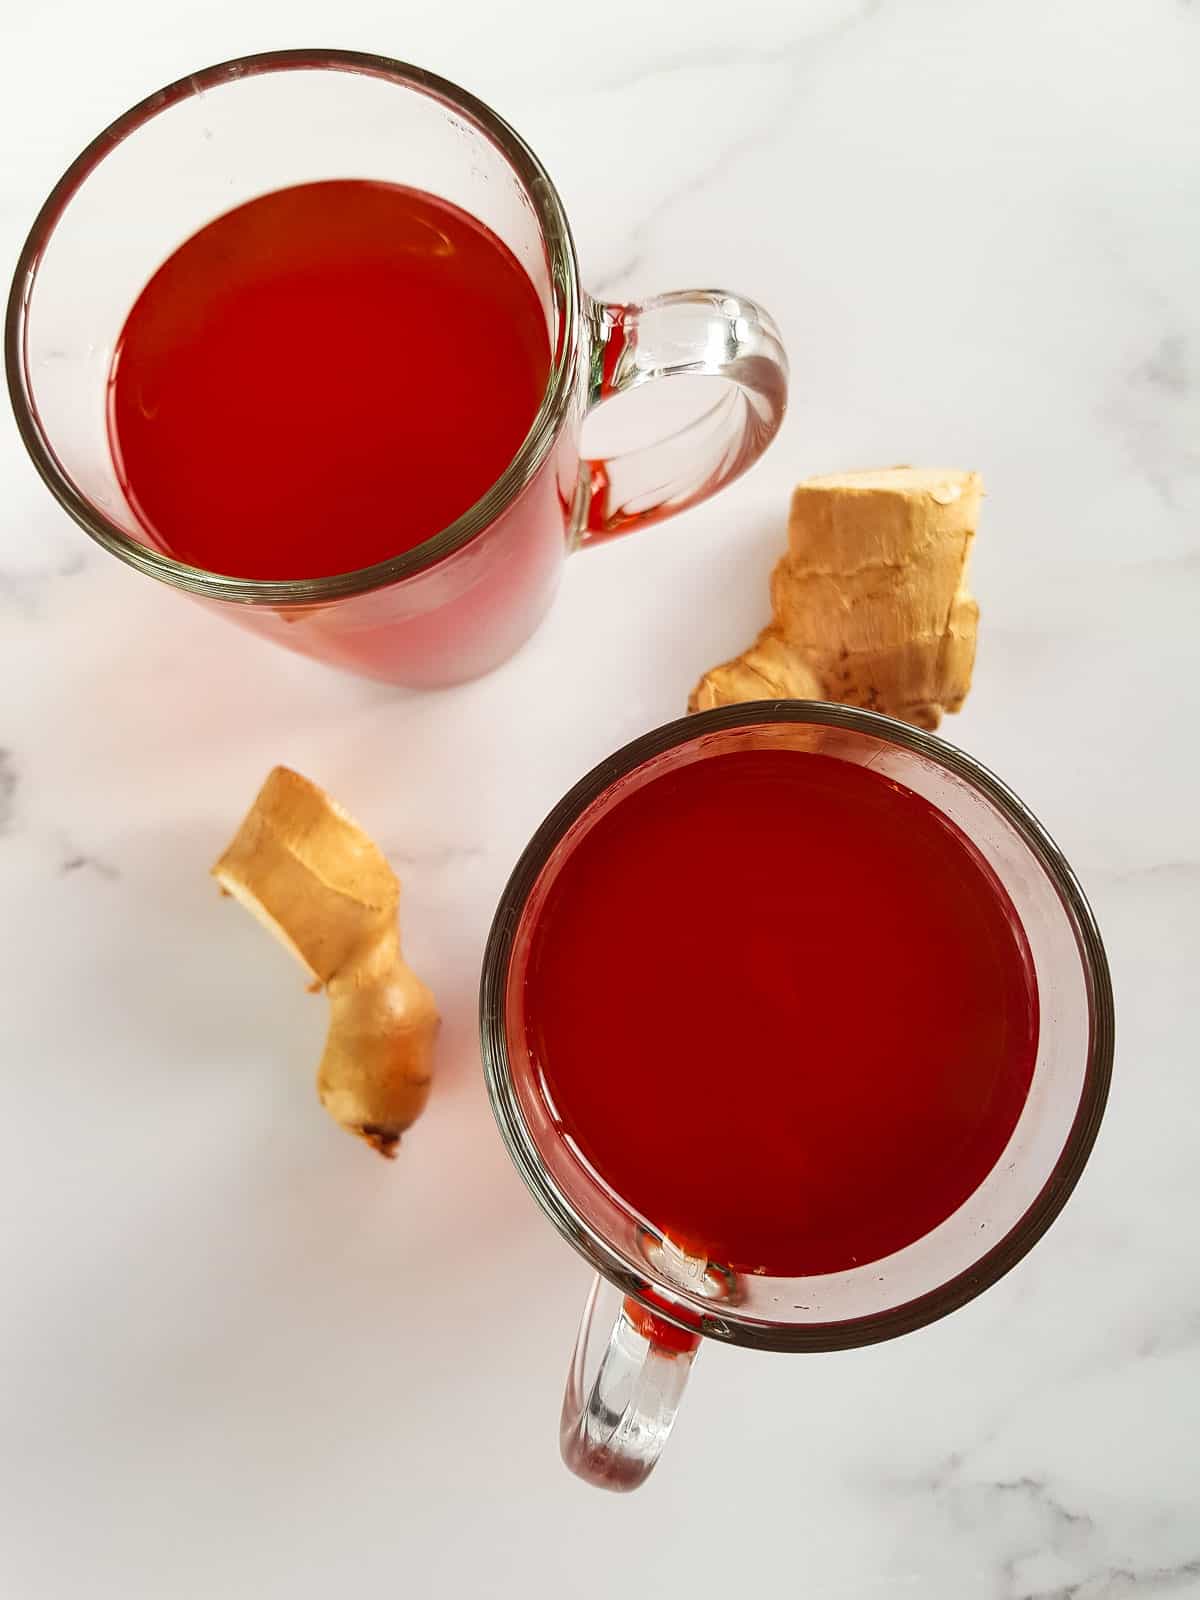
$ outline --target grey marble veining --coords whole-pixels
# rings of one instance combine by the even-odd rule
[[[6,831],[12,822],[15,809],[15,800],[18,782],[18,775],[15,760],[11,752],[5,749],[0,749],[0,833]]]

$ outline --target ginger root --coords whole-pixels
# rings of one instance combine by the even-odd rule
[[[401,958],[397,919],[400,885],[382,852],[333,799],[313,783],[286,767],[273,769],[234,838],[212,870],[222,889],[237,898],[294,954],[312,976],[314,989],[325,988],[330,1002],[329,1028],[317,1078],[319,1098],[334,1120],[386,1157],[394,1157],[400,1137],[424,1108],[431,1082],[431,1055],[440,1018],[431,992]]]
[[[788,529],[789,548],[771,576],[774,619],[741,656],[706,673],[690,695],[689,711],[757,699],[826,699],[877,710],[930,730],[938,728],[943,713],[959,710],[970,687],[979,608],[966,586],[966,569],[983,488],[977,473],[898,467],[810,479],[794,490]]]

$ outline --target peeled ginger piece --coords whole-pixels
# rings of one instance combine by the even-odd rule
[[[285,766],[273,769],[234,838],[212,870],[223,890],[236,898],[293,953],[330,1000],[330,1021],[317,1079],[319,1098],[334,1120],[386,1157],[394,1157],[400,1137],[425,1107],[432,1076],[432,1050],[440,1021],[433,995],[401,957],[397,919],[400,885],[382,852],[337,803],[318,786]]]

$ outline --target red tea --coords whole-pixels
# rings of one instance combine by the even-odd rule
[[[526,1045],[545,1104],[562,1134],[603,1182],[648,1221],[690,1249],[741,1270],[786,1275],[827,1274],[877,1260],[923,1237],[957,1209],[995,1166],[1019,1118],[1032,1078],[1038,1034],[1037,990],[1026,936],[1002,887],[968,839],[927,800],[873,770],[814,753],[758,750],[712,756],[672,769],[618,800],[571,849],[536,917],[523,973]]]
[[[213,572],[250,578],[310,578],[355,570],[408,550],[440,531],[479,499],[510,464],[530,429],[546,388],[551,356],[546,317],[532,281],[506,246],[479,221],[433,195],[382,182],[344,180],[302,185],[262,196],[216,219],[181,245],[151,279],[130,312],[115,350],[108,394],[110,443],[122,488],[151,541],[170,556]]]

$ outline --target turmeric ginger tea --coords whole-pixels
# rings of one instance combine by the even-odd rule
[[[348,179],[301,185],[258,197],[214,220],[182,244],[141,291],[117,343],[109,387],[109,434],[114,462],[126,496],[154,545],[177,560],[237,578],[301,579],[354,571],[406,551],[435,535],[482,497],[513,460],[533,423],[545,391],[551,356],[546,320],[534,284],[510,250],[479,221],[434,195],[387,183]]]
[[[960,830],[927,800],[880,773],[818,753],[758,749],[694,760],[629,791],[580,836],[550,885],[531,937],[523,979],[527,1048],[547,1111],[580,1159],[644,1219],[688,1248],[737,1269],[786,1276],[832,1273],[883,1258],[919,1239],[956,1211],[997,1163],[1018,1121],[1031,1082],[1038,1037],[1038,1002],[1031,953],[1012,904],[986,863]]]

